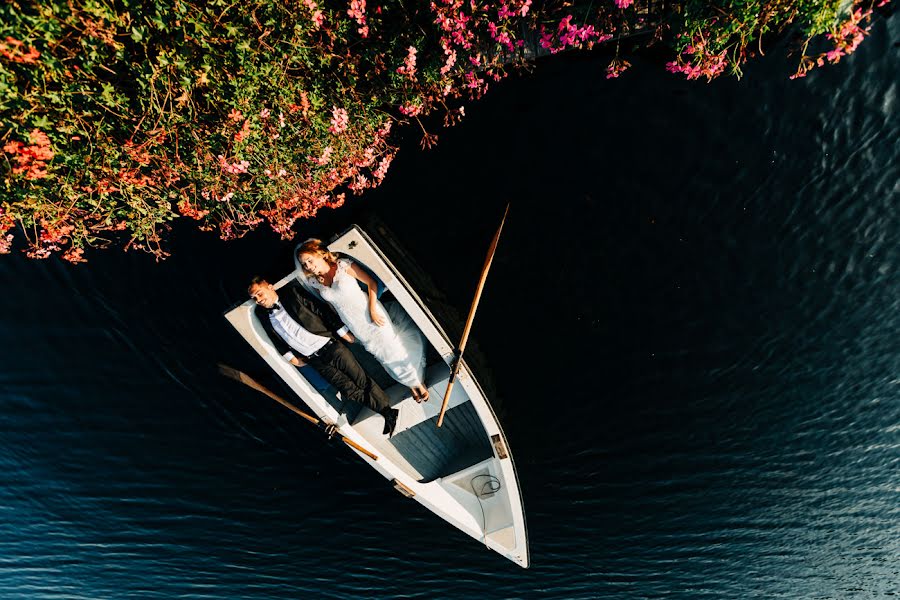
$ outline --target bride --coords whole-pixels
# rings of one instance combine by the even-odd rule
[[[374,278],[349,259],[337,257],[326,249],[321,240],[309,239],[298,247],[295,256],[305,278],[304,284],[320,295],[322,299],[329,303],[352,333],[396,381],[410,388],[414,399],[418,402],[428,401],[429,393],[423,382],[423,374],[425,362],[423,337],[401,308],[392,317],[377,298],[377,285]],[[364,283],[366,291],[361,288],[358,282]]]

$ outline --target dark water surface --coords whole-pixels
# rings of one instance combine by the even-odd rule
[[[3,282],[0,399],[0,598],[685,598],[888,598],[900,592],[900,128],[898,103],[900,18],[879,21],[855,57],[792,83],[782,58],[765,58],[740,82],[688,83],[641,63],[618,82],[602,79],[606,58],[570,57],[546,62],[532,75],[502,83],[428,154],[406,149],[382,189],[300,228],[300,236],[339,231],[366,210],[376,212],[461,310],[467,305],[491,235],[507,198],[514,203],[474,332],[505,407],[504,425],[521,475],[534,567],[524,572],[403,497],[353,456],[268,400],[216,375],[218,359],[258,374],[264,366],[221,317],[255,271],[287,272],[291,245],[262,232],[230,245],[188,230],[176,232],[173,258],[160,265],[136,254],[92,253],[87,268],[0,256]]]

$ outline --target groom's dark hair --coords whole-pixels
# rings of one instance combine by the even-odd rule
[[[247,292],[250,293],[250,291],[254,286],[269,283],[265,277],[259,275],[255,275],[251,280],[247,288]]]

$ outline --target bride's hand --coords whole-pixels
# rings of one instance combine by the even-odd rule
[[[384,317],[379,314],[379,312],[374,305],[370,305],[369,309],[372,320],[376,325],[380,326],[384,326],[386,322]]]

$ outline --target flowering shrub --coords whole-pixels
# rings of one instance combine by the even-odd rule
[[[889,0],[720,0],[713,2],[702,0],[688,0],[675,27],[679,30],[675,42],[677,57],[666,65],[669,71],[683,74],[689,79],[705,78],[710,80],[728,70],[737,76],[741,76],[741,65],[755,53],[763,54],[762,41],[767,34],[785,32],[790,26],[802,38],[799,68],[793,78],[804,76],[810,69],[828,62],[835,62],[855,49],[865,34],[860,24],[871,17],[873,6],[884,6]],[[833,48],[814,57],[807,54],[811,42],[823,34],[833,44]]]
[[[428,3],[354,0],[251,0],[237,4],[223,0],[11,0],[0,6],[0,169],[4,194],[0,198],[0,253],[9,252],[18,234],[28,256],[41,259],[54,253],[81,263],[85,246],[101,247],[116,243],[164,257],[163,238],[173,218],[187,218],[229,240],[265,222],[283,237],[292,237],[294,223],[381,183],[397,150],[391,138],[395,123],[414,122],[421,127],[423,148],[438,140],[419,119],[439,111],[449,126],[465,115],[464,100],[481,97],[492,83],[539,55],[591,46],[643,32],[656,33],[636,40],[673,39],[678,55],[668,68],[694,78],[738,71],[753,40],[793,22],[807,38],[826,33],[834,49],[810,56],[804,43],[799,76],[815,66],[838,60],[858,45],[873,7],[862,0],[841,12],[841,0],[720,0],[714,4],[692,0],[670,15],[653,14],[649,0],[604,0],[592,2],[513,0],[432,0]],[[619,45],[605,76],[618,78],[631,64],[618,54]]]
[[[524,58],[515,42],[516,20],[527,14],[532,0],[511,0],[496,7],[479,7],[467,1],[441,0],[418,9],[395,0],[371,6],[363,0],[346,2],[250,0],[239,5],[223,0],[38,1],[15,0],[0,7],[0,172],[5,192],[0,203],[0,253],[10,251],[13,233],[21,232],[28,255],[39,259],[56,252],[73,261],[83,260],[83,248],[122,241],[126,249],[140,249],[164,257],[163,235],[174,218],[186,217],[230,240],[266,221],[280,235],[290,238],[294,222],[381,183],[397,150],[390,139],[393,124],[443,109],[450,124],[462,116],[461,96],[477,97],[513,63]],[[426,146],[437,138],[423,130]]]

